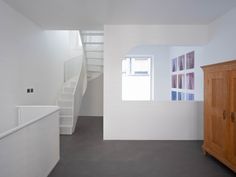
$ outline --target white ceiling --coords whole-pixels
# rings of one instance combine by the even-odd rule
[[[3,0],[12,7],[45,29],[97,29],[102,28],[104,24],[146,24],[150,25],[157,24],[208,24],[234,7],[236,7],[236,0]]]

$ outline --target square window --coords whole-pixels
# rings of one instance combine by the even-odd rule
[[[153,100],[153,90],[152,85],[153,87],[152,66],[152,58],[150,57],[138,57],[134,56],[136,57],[126,57],[126,58],[122,60],[122,100],[133,101],[139,100],[142,101],[149,100]]]

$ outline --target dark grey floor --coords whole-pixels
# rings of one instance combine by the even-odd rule
[[[79,117],[76,133],[72,136],[61,136],[61,160],[49,176],[50,177],[235,177],[236,175],[226,167],[210,156],[205,157],[202,153],[201,150],[202,141],[103,141],[103,121],[102,117]]]

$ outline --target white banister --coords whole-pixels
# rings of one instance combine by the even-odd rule
[[[63,87],[57,102],[57,105],[61,107],[60,122],[60,133],[63,134],[71,134],[74,132],[79,114],[83,96],[84,96],[87,86],[87,65],[86,60],[83,52],[82,51],[82,55],[72,58],[66,61],[64,65],[64,78],[65,82],[63,85]]]
[[[56,106],[17,106],[21,114],[21,123],[15,127],[1,134],[0,135],[0,177],[47,177],[52,170],[58,162],[60,157],[59,144],[59,108]]]
[[[80,55],[82,56],[78,56],[70,59],[64,62],[64,82],[66,82],[72,78],[79,75],[79,73],[81,65],[81,58],[84,56]]]
[[[81,65],[81,69],[80,71],[78,80],[75,88],[74,91],[73,96],[74,94],[73,105],[73,125],[72,132],[74,132],[76,125],[79,114],[80,109],[82,101],[82,99],[85,93],[87,86],[87,71],[85,62],[85,58],[83,57],[82,63]]]

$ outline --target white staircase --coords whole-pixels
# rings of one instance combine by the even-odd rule
[[[87,86],[87,65],[86,65],[84,56],[83,55],[81,56],[75,57],[68,60],[64,63],[64,69],[65,67],[64,74],[65,82],[64,82],[59,95],[58,94],[57,105],[61,108],[60,111],[60,134],[66,135],[70,135],[74,132],[79,114],[83,96],[84,96]]]
[[[57,104],[61,108],[60,115],[60,134],[69,135],[73,134],[76,125],[80,110],[81,103],[87,87],[87,81],[94,79],[101,75],[103,72],[103,45],[104,31],[80,31],[80,36],[81,42],[83,46],[83,55],[81,56],[75,57],[68,60],[64,63],[64,76],[65,82],[62,87],[62,89],[58,97]]]
[[[69,80],[63,84],[62,89],[59,96],[57,101],[57,105],[60,106],[61,110],[60,111],[60,134],[72,134],[73,132],[72,128],[73,126],[73,118],[74,120],[73,111],[74,92],[78,78],[79,77],[76,77]]]
[[[102,31],[95,31],[89,30],[91,31],[86,30],[88,31],[81,31],[81,35],[82,43],[84,47],[84,52],[87,65],[87,71],[88,81],[96,78],[102,74],[103,72],[103,55],[104,37],[104,32]]]

